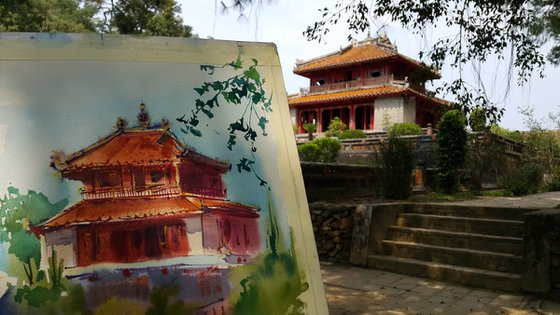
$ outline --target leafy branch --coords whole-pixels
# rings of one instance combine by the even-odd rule
[[[229,124],[227,129],[229,136],[225,146],[231,151],[238,143],[238,139],[250,143],[252,158],[242,157],[237,165],[238,172],[252,172],[259,181],[261,186],[265,186],[269,184],[253,169],[255,154],[257,150],[256,142],[259,135],[267,137],[266,127],[269,122],[266,114],[272,112],[271,97],[267,96],[263,86],[265,82],[258,70],[258,61],[253,58],[252,63],[248,68],[244,68],[240,55],[236,60],[220,66],[210,65],[201,65],[200,70],[205,72],[210,76],[214,75],[217,70],[224,69],[232,69],[240,73],[222,81],[221,80],[205,82],[199,87],[193,88],[200,97],[195,100],[195,107],[191,110],[190,115],[186,114],[176,119],[183,124],[182,132],[199,137],[204,136],[199,126],[201,119],[213,119],[215,115],[215,110],[224,103],[242,107],[242,115]]]
[[[542,78],[545,61],[540,49],[540,42],[535,40],[535,24],[558,11],[559,5],[536,1],[501,1],[497,0],[481,1],[476,0],[462,1],[448,1],[378,0],[374,1],[358,0],[337,0],[333,7],[325,7],[319,10],[321,16],[320,20],[307,27],[303,34],[310,40],[321,41],[329,32],[331,27],[339,23],[346,23],[350,32],[349,39],[375,25],[375,18],[386,18],[399,23],[406,29],[419,36],[426,37],[426,29],[440,25],[456,31],[456,36],[439,38],[436,43],[425,51],[419,53],[421,60],[424,56],[436,68],[441,68],[446,62],[459,71],[459,79],[444,86],[443,91],[456,96],[460,107],[468,109],[483,105],[491,120],[499,120],[503,113],[503,109],[497,108],[482,89],[473,89],[467,86],[462,76],[463,66],[470,63],[487,62],[491,56],[508,61],[508,85],[506,95],[509,90],[509,83],[512,79],[513,68],[517,71],[518,85],[522,85],[528,81],[534,71]],[[546,23],[541,34],[550,27]],[[543,36],[554,37],[552,32]]]

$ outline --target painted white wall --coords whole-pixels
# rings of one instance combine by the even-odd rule
[[[75,228],[67,228],[51,232],[45,233],[45,235],[40,237],[41,245],[41,259],[40,268],[44,270],[48,270],[48,258],[51,257],[53,249],[57,252],[57,260],[64,259],[64,268],[77,267],[77,254],[74,243],[77,237]]]
[[[189,245],[191,249],[190,255],[200,255],[204,254],[203,242],[202,231],[202,218],[199,214],[195,216],[189,217],[184,220],[187,227],[187,234]]]
[[[374,131],[383,131],[384,129],[389,128],[391,124],[406,122],[415,122],[416,116],[416,103],[414,97],[393,96],[395,97],[389,97],[376,99],[374,109]],[[389,126],[384,126],[385,117],[388,117],[389,122]]]

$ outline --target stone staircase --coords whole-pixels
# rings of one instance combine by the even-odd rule
[[[395,224],[388,227],[384,239],[377,242],[375,255],[368,255],[367,262],[369,267],[403,274],[453,282],[471,286],[509,291],[521,291],[521,281],[523,241],[523,214],[534,209],[519,209],[457,206],[436,204],[411,204],[404,207],[404,211],[398,213]]]

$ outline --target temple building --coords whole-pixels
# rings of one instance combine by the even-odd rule
[[[67,268],[83,267],[101,263],[125,264],[139,262],[159,261],[157,265],[165,265],[165,259],[196,257],[199,265],[203,262],[243,264],[248,262],[260,251],[259,220],[259,208],[227,200],[227,189],[222,178],[231,168],[230,163],[205,156],[183,145],[170,130],[166,120],[156,126],[150,124],[149,116],[142,105],[138,127],[128,128],[126,120],[118,118],[114,133],[68,156],[60,152],[53,154],[51,165],[66,179],[83,182],[82,199],[35,229],[43,243],[43,252],[57,251],[59,257],[63,258]]]
[[[396,46],[392,44],[386,36],[372,38],[368,36],[364,41],[355,42],[335,52],[306,61],[298,61],[293,72],[310,79],[310,87],[302,88],[298,94],[290,95],[288,99],[292,121],[296,127],[298,133],[304,133],[304,124],[311,123],[317,125],[317,132],[325,132],[332,118],[339,117],[351,129],[357,129],[367,131],[381,131],[389,127],[384,125],[405,122],[414,122],[423,127],[430,123],[435,126],[439,120],[441,107],[449,105],[447,101],[435,97],[425,90],[426,81],[440,78],[439,72],[419,62],[399,53]]]

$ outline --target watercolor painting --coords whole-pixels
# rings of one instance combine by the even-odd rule
[[[115,37],[97,35],[0,33],[0,310],[5,314],[326,314],[327,310],[322,283],[277,53],[272,44],[190,39]]]

